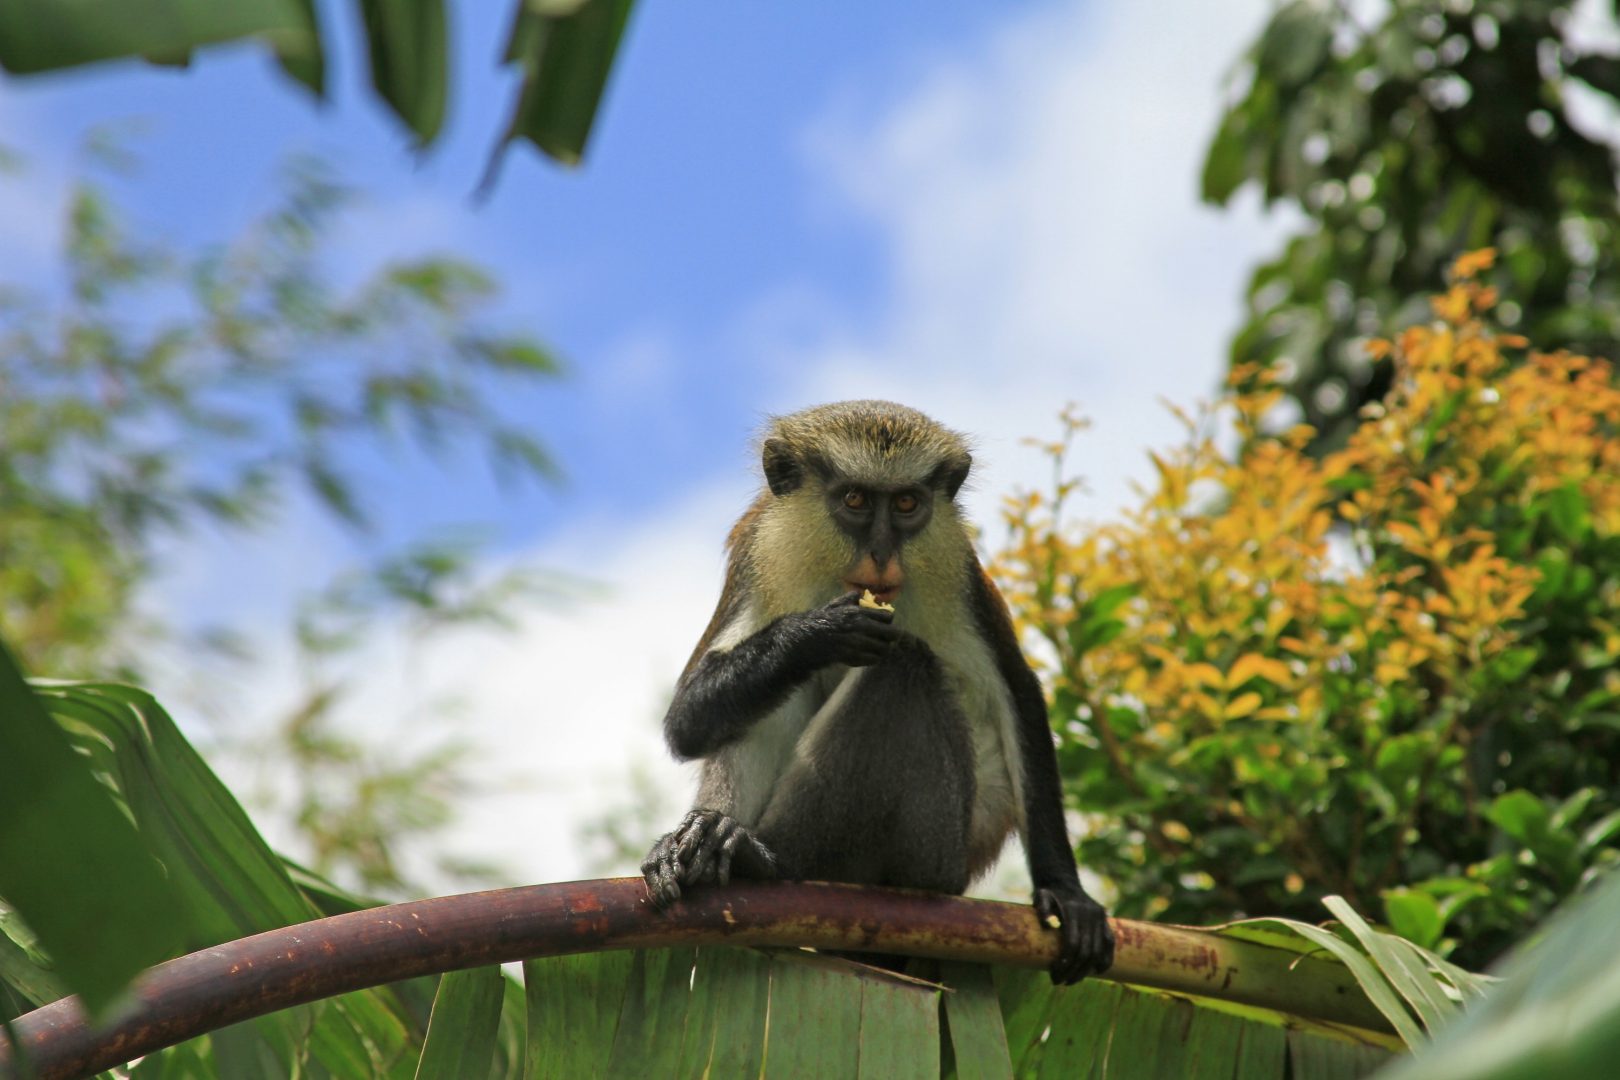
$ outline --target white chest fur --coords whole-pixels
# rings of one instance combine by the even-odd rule
[[[968,865],[975,876],[994,863],[1012,829],[1023,827],[1021,759],[1011,696],[990,651],[963,612],[961,617],[928,620],[928,625],[909,628],[927,640],[943,664],[949,686],[968,721],[975,765],[975,798],[969,836]],[[784,704],[760,720],[742,740],[720,751],[705,767],[698,797],[699,807],[722,810],[746,825],[757,824],[779,779],[797,757],[812,753],[819,724],[853,694],[858,694],[861,671],[837,667],[824,671],[796,690]],[[717,646],[725,648],[747,635],[742,626],[723,635]]]

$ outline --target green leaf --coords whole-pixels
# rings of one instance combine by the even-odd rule
[[[1560,536],[1571,543],[1579,543],[1587,538],[1591,527],[1589,503],[1579,487],[1571,483],[1543,495],[1533,506],[1533,511],[1545,515]]]
[[[1484,815],[1511,837],[1524,846],[1533,848],[1546,833],[1550,823],[1550,812],[1540,799],[1526,791],[1516,790],[1504,794],[1495,799]]]
[[[498,966],[447,973],[440,978],[422,1051],[415,1074],[418,1080],[442,1077],[488,1077],[495,1054],[497,1029],[501,1016],[506,980]]]
[[[108,684],[49,684],[41,687],[38,695],[104,782],[110,786],[167,874],[172,897],[153,925],[180,927],[190,948],[201,948],[316,917],[322,913],[293,883],[284,864],[257,833],[244,811],[151,696],[135,688]],[[279,1013],[211,1035],[220,1059],[254,1063],[221,1068],[222,1076],[285,1075],[301,1051],[316,1063],[342,1076],[358,1047],[369,1072],[379,1072],[402,1051],[408,1030],[382,992],[368,989],[311,1007]],[[133,936],[152,933],[150,924]]]
[[[1327,7],[1315,0],[1296,0],[1278,11],[1264,31],[1258,45],[1255,62],[1257,71],[1272,79],[1284,90],[1291,89],[1310,78],[1327,56],[1332,37],[1332,28]]]
[[[940,1034],[939,1025],[941,989],[937,985],[869,969],[861,979],[861,1004],[858,1058],[860,1080],[933,1080],[940,1076]]]
[[[583,0],[575,5],[520,3],[506,54],[506,62],[519,64],[524,78],[506,135],[492,158],[484,186],[491,184],[506,144],[523,137],[562,164],[574,165],[582,158],[619,44],[635,0]]]
[[[33,934],[19,918],[7,908],[0,906],[0,985],[8,986],[25,998],[29,1007],[46,1004],[69,994],[71,990],[55,972],[49,958],[39,951]],[[6,1017],[6,1012],[0,1012],[0,1017]]]
[[[626,951],[589,955],[567,956],[528,961],[523,964],[528,1012],[528,1044],[526,1074],[531,1080],[565,1080],[575,1077],[604,1075],[611,1051],[633,956]]]
[[[1425,966],[1415,961],[1412,954],[1400,948],[1396,939],[1375,931],[1341,896],[1327,896],[1322,902],[1351,932],[1377,964],[1379,970],[1409,1003],[1431,1033],[1437,1030],[1456,1012]]]
[[[177,915],[179,906],[175,888],[153,856],[151,847],[93,774],[94,763],[79,754],[24,681],[9,652],[0,643],[0,894],[27,924],[63,982],[82,997],[92,1013],[106,1008],[140,970],[173,956],[186,925]]]
[[[1248,177],[1247,163],[1248,159],[1247,118],[1241,106],[1228,111],[1206,154],[1201,177],[1201,196],[1204,201],[1223,206]]]
[[[121,57],[152,56],[171,61],[184,58],[195,47],[252,35],[262,37],[285,55],[308,56],[319,48],[309,6],[299,0],[233,0],[229,4],[204,0],[77,0],[71,3],[0,3],[0,66],[17,75],[39,72]]]
[[[1283,936],[1303,939],[1307,943],[1325,951],[1348,968],[1371,1002],[1385,1017],[1408,1047],[1416,1045],[1424,1039],[1422,1032],[1378,968],[1358,949],[1333,933],[1300,921],[1284,919],[1253,919],[1223,930],[1229,933],[1234,929],[1240,932],[1234,935],[1251,940],[1267,940],[1272,928],[1283,931]]]
[[[1583,851],[1590,851],[1609,843],[1616,834],[1620,832],[1620,810],[1616,810],[1600,819],[1587,829],[1580,840]]]
[[[998,967],[993,970],[1003,1015],[1004,1032],[1015,1076],[1035,1075],[1043,1043],[1051,1024],[1052,1015],[1059,999],[1046,973],[1040,971]]]
[[[771,960],[767,954],[753,949],[709,948],[699,950],[693,985],[693,999],[682,1049],[682,1076],[759,1076],[764,1063],[767,1009],[770,995]]]
[[[1382,895],[1386,918],[1392,929],[1401,936],[1426,949],[1432,949],[1438,944],[1444,931],[1445,922],[1438,901],[1426,893],[1404,889],[1387,890]]]
[[[1034,1032],[1038,1039],[1042,1036],[1039,1059],[1041,1079],[1104,1075],[1096,1063],[1107,1061],[1115,1028],[1115,1018],[1126,990],[1117,983],[1086,981],[1077,986],[1053,991],[1057,998],[1049,1033]],[[1027,1061],[1033,1048],[1026,1048],[1023,1059]]]
[[[1568,65],[1567,71],[1589,85],[1613,97],[1620,98],[1620,57],[1600,54],[1592,54],[1578,57]]]
[[[302,17],[310,31],[306,38],[295,35],[281,35],[274,44],[278,63],[288,75],[319,97],[325,94],[325,62],[318,30],[319,25],[314,0],[295,0]]]
[[[855,1075],[857,1070],[860,1026],[860,993],[850,985],[848,965],[812,956],[787,952],[772,954],[769,1026],[766,1045],[767,1075],[814,1077]]]
[[[639,950],[633,955],[606,1075],[625,1078],[669,1074],[678,1064],[681,1052],[681,1037],[690,1000],[688,989],[694,980],[695,950],[688,948]]]
[[[1501,969],[1502,981],[1451,1025],[1431,1045],[1417,1048],[1416,1055],[1381,1074],[1387,1080],[1523,1080],[1541,1077],[1607,1077],[1620,1056],[1620,951],[1613,930],[1620,917],[1620,875],[1612,874],[1589,894],[1565,906],[1529,944],[1514,951]]]
[[[1368,1075],[1392,1056],[1388,1052],[1376,1047],[1347,1045],[1342,1041],[1309,1031],[1291,1030],[1287,1032],[1288,1075],[1299,1080],[1357,1080]]]
[[[1012,1077],[1013,1073],[999,1002],[989,969],[981,964],[951,962],[941,964],[941,979],[953,991],[945,997],[946,1015],[957,1076],[962,1080],[987,1080]]]
[[[448,77],[448,48],[445,13],[442,0],[360,0],[360,8],[367,34],[372,82],[378,93],[417,136],[419,146],[430,144],[441,130],[446,108]]]
[[[1491,671],[1495,677],[1505,683],[1517,682],[1527,674],[1540,656],[1540,648],[1533,645],[1512,647],[1491,660]]]

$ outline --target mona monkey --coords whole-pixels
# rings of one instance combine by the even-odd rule
[[[650,900],[663,908],[694,886],[726,883],[731,877],[813,879],[960,893],[992,865],[1015,828],[1023,837],[1038,916],[1061,933],[1061,952],[1050,970],[1054,983],[1070,983],[1111,966],[1115,942],[1103,908],[1082,888],[1065,826],[1055,753],[1042,690],[1018,645],[1006,603],[980,565],[956,500],[972,462],[964,438],[910,408],[878,400],[824,405],[772,420],[762,442],[765,489],[730,531],[724,587],[716,611],[679,679],[663,728],[676,758],[704,762],[695,806],[678,827],[657,841],[642,865]]]

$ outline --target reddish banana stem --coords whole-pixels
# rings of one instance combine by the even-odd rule
[[[1057,933],[1041,926],[1030,907],[925,893],[819,883],[743,883],[699,892],[662,913],[650,907],[640,878],[539,885],[444,897],[368,909],[277,929],[182,956],[153,968],[134,982],[131,1003],[93,1026],[74,996],[19,1016],[10,1026],[40,1080],[87,1076],[178,1042],[269,1012],[407,978],[539,957],[603,950],[681,945],[805,946],[1044,968],[1057,956]],[[1114,919],[1118,950],[1110,980],[1204,995],[1379,1032],[1391,1029],[1344,968],[1321,960],[1191,929]],[[10,1047],[0,1035],[0,1076],[9,1075]]]

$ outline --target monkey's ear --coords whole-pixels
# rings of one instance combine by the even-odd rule
[[[799,488],[804,481],[804,469],[785,441],[776,437],[765,440],[763,448],[763,469],[770,491],[778,497],[787,495]]]
[[[972,463],[971,455],[964,452],[961,456],[942,463],[931,478],[932,485],[943,491],[947,499],[954,500],[958,492],[968,477]]]

